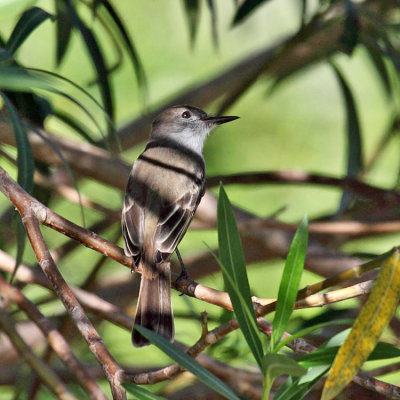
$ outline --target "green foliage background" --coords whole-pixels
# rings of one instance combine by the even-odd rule
[[[272,80],[261,78],[226,114],[241,116],[240,120],[220,128],[209,138],[204,151],[208,175],[268,170],[297,169],[335,176],[343,176],[346,172],[346,142],[344,101],[331,67],[325,63],[319,63],[287,79],[271,93]],[[114,4],[123,18],[140,55],[148,81],[148,104],[143,104],[131,65],[125,63],[112,75],[117,127],[142,114],[148,107],[153,108],[187,87],[211,78],[250,53],[268,46],[296,31],[299,24],[299,7],[290,0],[268,1],[240,25],[231,27],[235,3],[225,0],[217,3],[219,44],[217,51],[212,44],[209,9],[202,3],[200,23],[194,45],[190,44],[187,19],[180,1],[120,0]],[[226,188],[231,202],[260,216],[268,216],[285,206],[278,219],[287,222],[297,222],[305,213],[311,219],[333,213],[338,207],[342,191],[334,188],[288,185],[266,184],[255,186],[232,185]],[[369,157],[390,123],[387,96],[365,50],[357,46],[352,56],[338,55],[333,58],[343,71],[352,91],[360,118],[365,158]],[[85,54],[84,46],[76,34],[60,69],[55,69],[54,25],[49,20],[36,30],[18,52],[18,59],[23,65],[55,71],[84,86],[93,78],[93,70]],[[110,351],[121,364],[133,365],[155,365],[166,362],[166,356],[152,348],[136,349],[131,347],[129,333],[104,321],[98,328]],[[248,272],[253,293],[262,297],[276,297],[284,261],[274,261],[251,265]],[[380,187],[393,187],[399,176],[398,144],[387,149],[373,170],[365,176],[365,181]],[[83,247],[63,260],[59,266],[68,283],[80,284],[86,276],[86,265],[92,265],[99,255]],[[252,357],[240,333],[235,333],[224,341],[224,345],[210,350],[235,365],[246,365]],[[117,191],[85,179],[78,184],[82,193],[113,209],[121,208],[121,195]],[[342,250],[350,252],[382,253],[399,242],[400,234],[349,242]],[[183,256],[206,250],[203,241],[214,247],[218,241],[216,231],[189,231],[180,246]],[[8,1],[0,3],[0,32],[3,38],[7,38],[19,14],[30,1]],[[211,317],[220,317],[220,309],[191,299],[179,297],[175,292],[172,297],[176,314],[187,314],[193,309],[197,314],[206,309]],[[191,345],[200,334],[200,323],[177,317],[176,338]],[[71,220],[82,224],[79,207],[59,199],[49,204],[55,211]],[[111,280],[119,274],[133,280],[129,272],[114,262],[108,261],[102,273]],[[82,140],[60,123],[51,118],[45,125],[51,130],[78,140]],[[293,325],[300,326],[302,319],[319,314],[320,309],[294,312]],[[221,274],[213,274],[201,282],[218,289],[224,289]],[[46,240],[51,248],[63,242],[62,236],[44,228]],[[143,144],[121,154],[126,161],[133,162],[143,148]],[[77,110],[67,100],[55,96],[54,104],[61,109]],[[320,279],[305,270],[300,287]],[[34,299],[40,299],[46,291],[33,287],[25,291]],[[85,209],[86,227],[98,218],[98,213]],[[49,1],[38,1],[34,4],[51,12],[55,4]],[[50,304],[41,308],[48,313],[56,313],[61,310],[60,305]],[[80,344],[82,358],[93,359],[85,345]],[[34,263],[34,254],[27,248],[24,261]],[[16,177],[16,170],[5,161],[1,160],[2,165]],[[115,56],[111,47],[106,45],[105,54],[111,61]],[[112,238],[119,226],[114,226],[103,236]],[[3,398],[11,398],[11,391],[0,388]],[[399,374],[385,377],[387,381],[395,383]],[[338,309],[349,306],[352,301],[332,306]],[[0,206],[3,210],[9,203],[1,196]],[[90,86],[89,91],[98,98],[98,90]],[[105,34],[97,29],[100,41]],[[90,129],[95,129],[88,121],[84,120]],[[212,112],[216,107],[210,106],[206,110]],[[87,21],[91,18],[88,10]]]

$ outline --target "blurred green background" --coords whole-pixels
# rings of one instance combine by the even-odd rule
[[[241,116],[239,120],[216,130],[208,140],[204,151],[208,176],[240,172],[297,169],[340,177],[346,174],[346,149],[345,110],[343,99],[332,70],[326,63],[319,63],[287,79],[270,94],[271,81],[263,77],[225,114]],[[209,11],[204,2],[201,8],[200,25],[194,45],[190,44],[187,19],[180,1],[120,0],[114,4],[127,26],[143,63],[148,82],[148,104],[142,102],[131,65],[126,63],[112,75],[116,107],[116,118],[118,127],[143,114],[148,107],[153,108],[188,87],[211,78],[254,51],[264,48],[296,31],[298,24],[299,7],[294,0],[268,1],[240,25],[232,28],[234,6],[231,1],[223,0],[217,3],[219,49],[215,49],[212,42]],[[257,186],[230,185],[226,188],[231,202],[264,218],[285,206],[278,219],[287,222],[296,222],[306,213],[310,219],[334,213],[342,196],[340,190],[327,187],[265,184]],[[352,56],[340,55],[333,58],[341,67],[353,92],[360,118],[365,158],[370,155],[389,123],[388,101],[381,83],[364,50],[358,46]],[[95,74],[80,38],[76,35],[60,69],[55,69],[54,25],[48,20],[28,40],[18,52],[18,59],[23,65],[56,71],[84,87]],[[161,352],[152,348],[135,349],[131,346],[129,333],[105,321],[97,327],[113,355],[122,365],[157,365],[168,362]],[[249,270],[250,283],[255,295],[274,298],[277,293],[283,261],[254,264]],[[366,182],[382,187],[394,187],[398,174],[398,146],[391,146],[365,178]],[[84,247],[62,260],[59,266],[68,283],[80,284],[87,276],[84,266],[100,256]],[[52,13],[54,6],[52,1],[4,1],[0,2],[0,34],[7,39],[21,11],[28,5],[35,4]],[[253,361],[244,341],[237,331],[224,340],[224,345],[212,350],[220,358],[234,360],[243,366]],[[78,183],[82,193],[113,209],[121,208],[121,193],[88,180]],[[384,238],[354,241],[346,244],[345,252],[382,253],[399,242],[400,235],[389,235]],[[180,245],[183,256],[205,251],[204,242],[215,247],[217,243],[216,231],[189,231]],[[191,299],[179,297],[175,291],[172,296],[176,314],[207,311],[212,318],[222,314],[219,308]],[[200,324],[181,318],[176,319],[176,339],[192,345],[201,333]],[[78,224],[82,223],[78,206],[59,199],[49,204],[55,211]],[[133,278],[128,270],[108,260],[101,276]],[[48,130],[82,140],[59,122],[51,119],[45,124]],[[65,240],[61,235],[44,227],[47,242],[52,248]],[[214,274],[201,282],[217,289],[224,289],[221,274]],[[121,154],[131,164],[144,148],[143,144]],[[295,311],[293,325],[302,318],[309,318],[321,312],[317,310]],[[71,102],[55,96],[53,102],[61,109],[73,109]],[[45,291],[31,286],[24,292],[39,300]],[[301,287],[321,279],[305,271]],[[85,210],[87,227],[99,217],[98,212]],[[62,306],[51,304],[43,307],[47,314],[60,312]],[[82,342],[79,354],[90,360],[94,360]],[[24,257],[27,263],[34,263],[34,255],[28,248]],[[104,48],[109,61],[115,58],[112,47]],[[111,239],[119,227],[115,226],[103,235]],[[385,376],[386,381],[395,383],[399,375]],[[98,89],[90,86],[89,91],[99,99]],[[333,308],[349,307],[350,302],[336,304]],[[6,169],[16,175],[15,169],[5,162]],[[2,209],[9,204],[2,196],[0,202]],[[94,127],[82,115],[82,120],[94,131]],[[100,40],[105,33],[97,29]],[[212,112],[216,107],[211,106],[205,111]],[[87,10],[87,21],[92,20]]]

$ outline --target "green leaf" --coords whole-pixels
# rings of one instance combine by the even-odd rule
[[[287,380],[275,394],[274,396],[274,400],[296,400],[303,399],[304,397],[312,388],[324,374],[328,371],[328,367],[324,366],[325,367],[317,367],[309,368],[307,373],[300,378],[293,380],[289,377]]]
[[[296,361],[286,356],[281,354],[271,353],[266,353],[263,359],[264,383],[264,393],[269,391],[275,378],[282,375],[286,375],[299,377],[305,375],[307,371],[304,367],[300,366]]]
[[[88,134],[88,128],[82,125],[78,120],[68,113],[63,111],[64,110],[53,110],[52,115],[71,128],[83,138],[88,142],[95,145],[96,141]]]
[[[190,42],[193,47],[194,43],[199,23],[200,15],[200,5],[199,0],[183,0],[184,5],[187,18],[188,19],[190,36]]]
[[[363,43],[366,49],[371,61],[381,80],[385,89],[387,95],[389,98],[392,94],[392,88],[389,73],[386,67],[384,58],[385,58],[384,53],[376,42],[376,39],[367,36],[363,38]]]
[[[362,365],[367,359],[375,347],[385,328],[395,313],[400,297],[400,249],[395,249],[392,256],[383,264],[377,279],[368,299],[357,318],[350,333],[343,344],[340,348],[336,356],[327,378],[322,395],[322,400],[329,400],[337,396],[350,381]]]
[[[72,180],[73,184],[78,195],[80,210],[81,212],[82,224],[84,228],[86,226],[84,208],[82,203],[80,189],[79,191],[78,181],[71,167],[66,159],[60,150],[54,142],[48,137],[42,134],[42,133],[32,125],[31,130],[41,138],[57,155],[60,159],[63,165],[70,176]]]
[[[135,399],[142,400],[163,400],[166,398],[157,395],[146,389],[141,386],[132,384],[133,383],[123,383],[122,385],[129,393],[134,395]]]
[[[17,111],[6,95],[0,92],[0,94],[3,99],[5,105],[8,110],[14,131],[17,150],[17,162],[18,174],[17,181],[28,193],[32,192],[34,184],[33,176],[34,174],[34,166],[33,155],[31,147],[25,127]],[[26,232],[20,220],[19,219],[17,227],[17,251],[15,267],[10,279],[10,283],[12,281],[22,260],[24,252],[26,240]]]
[[[217,24],[217,12],[215,2],[214,0],[207,0],[207,3],[208,7],[211,17],[211,28],[212,36],[214,47],[217,51],[219,47],[219,42]]]
[[[135,325],[134,328],[140,332],[145,337],[176,362],[184,368],[195,375],[198,379],[221,395],[229,399],[239,400],[235,393],[218,378],[212,374],[197,362],[180,349],[176,347],[167,340],[161,336],[141,326]]]
[[[346,10],[345,11],[344,27],[344,31],[341,37],[341,42],[344,46],[345,53],[351,55],[358,43],[359,39],[359,32],[360,28],[358,15],[355,6],[351,0],[346,0],[345,3]]]
[[[73,24],[71,15],[68,11],[68,9],[66,5],[63,1],[55,0],[56,14],[56,36],[57,40],[56,43],[56,64],[59,66],[64,58],[68,47],[70,42]]]
[[[25,127],[17,111],[6,95],[0,92],[0,94],[3,99],[5,106],[7,107],[14,131],[17,149],[17,159],[18,175],[17,182],[29,193],[32,191],[34,183],[33,179],[34,171],[34,166],[33,155],[31,147]]]
[[[103,104],[106,111],[113,121],[114,118],[114,109],[111,88],[109,84],[108,72],[106,66],[104,58],[96,38],[92,30],[88,28],[84,22],[81,19],[69,0],[63,0],[68,8],[70,14],[74,25],[80,32],[87,49],[90,55],[93,66],[97,72]]]
[[[120,37],[125,45],[135,71],[137,80],[140,87],[143,87],[146,91],[146,78],[143,66],[140,59],[139,55],[121,19],[115,9],[112,5],[108,0],[98,0],[99,5],[103,5],[105,10],[111,18],[120,33]]]
[[[67,93],[67,89],[71,88],[76,88],[97,106],[104,114],[108,122],[112,127],[112,123],[108,118],[107,114],[97,100],[86,91],[78,85],[67,79],[55,73],[38,69],[28,69],[15,66],[6,66],[0,65],[0,88],[14,91],[31,92],[35,92],[35,90],[44,90],[63,96],[75,104],[87,115],[97,128],[103,137],[103,132],[96,119],[88,109],[84,106],[74,97]]]
[[[279,342],[280,343],[276,346],[275,351],[278,352],[281,348],[285,346],[289,343],[296,339],[304,336],[318,329],[321,329],[328,326],[337,325],[344,325],[353,324],[354,320],[346,319],[342,320],[339,320],[329,321],[317,324],[313,326],[303,329],[299,331],[287,338]]]
[[[340,347],[339,346],[330,347],[319,349],[311,353],[306,354],[302,356],[297,360],[301,365],[306,367],[320,365],[331,365]],[[389,359],[391,358],[400,357],[400,349],[388,343],[379,342],[368,358],[368,361]]]
[[[32,32],[42,23],[53,16],[39,7],[32,7],[24,12],[18,21],[11,34],[9,39],[6,44],[6,49],[13,55],[17,50]]]
[[[338,81],[344,97],[346,110],[346,120],[347,142],[347,177],[353,178],[357,178],[363,168],[362,155],[362,144],[361,131],[357,111],[351,90],[338,67],[332,63],[331,64]],[[348,206],[352,200],[352,196],[348,191],[344,191],[341,200],[337,214],[341,214]]]
[[[264,3],[266,3],[271,0],[245,0],[240,6],[237,10],[232,23],[233,26],[236,25],[241,22],[246,18],[253,12],[254,12],[256,8],[260,6]]]
[[[262,370],[262,365],[263,351],[256,317],[251,299],[250,289],[247,274],[243,250],[232,207],[225,191],[221,183],[219,194],[217,216],[218,214],[218,238],[221,269],[222,269],[224,281],[231,299],[232,305],[241,330],[259,366]]]
[[[12,54],[5,49],[1,47],[0,48],[0,63],[4,65],[8,65],[13,63],[14,61]]]
[[[351,90],[338,67],[332,63],[330,63],[336,76],[344,98],[347,118],[346,116],[347,146],[348,150],[347,161],[347,177],[357,177],[362,169],[362,145],[361,132],[358,115],[354,99]]]
[[[304,266],[304,262],[306,254],[308,238],[308,224],[306,215],[301,222],[295,234],[289,250],[282,276],[278,293],[276,311],[273,322],[273,329],[271,337],[271,350],[274,351],[280,340],[286,328],[293,310],[294,304],[296,300],[299,285]]]

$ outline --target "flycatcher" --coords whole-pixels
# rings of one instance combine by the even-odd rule
[[[125,255],[132,257],[135,266],[143,269],[135,319],[135,324],[145,327],[161,335],[172,342],[174,337],[174,328],[171,298],[171,287],[170,258],[186,232],[205,190],[205,164],[202,152],[204,143],[211,130],[221,124],[237,119],[235,116],[209,116],[198,108],[186,105],[180,105],[166,109],[153,122],[149,141],[144,151],[133,165],[127,185],[122,214],[122,225]],[[132,344],[137,347],[148,345],[149,341],[133,328],[132,337]]]

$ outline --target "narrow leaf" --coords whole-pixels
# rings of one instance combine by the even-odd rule
[[[103,132],[96,119],[89,110],[74,97],[70,96],[66,91],[70,86],[77,89],[95,104],[104,114],[110,126],[113,126],[102,106],[85,90],[73,82],[57,74],[47,71],[36,69],[28,69],[15,66],[4,66],[0,65],[0,87],[9,90],[26,92],[27,91],[33,92],[36,90],[43,90],[58,94],[66,98],[75,104],[87,115],[97,128],[103,137]]]
[[[360,27],[358,15],[355,6],[351,0],[345,0],[345,6],[346,10],[345,12],[344,27],[344,31],[341,37],[341,42],[344,46],[344,53],[351,55],[358,43],[359,37],[359,33]]]
[[[199,0],[183,0],[184,5],[187,18],[189,26],[190,38],[190,42],[193,47],[194,43],[199,23],[200,15],[200,5]]]
[[[255,9],[264,3],[265,3],[271,0],[245,0],[240,6],[237,10],[232,23],[233,26],[236,25],[241,22],[246,18],[252,13],[256,10]]]
[[[362,169],[362,145],[361,132],[358,115],[354,99],[351,90],[338,67],[331,63],[331,65],[335,74],[342,92],[345,101],[346,119],[347,145],[348,152],[347,157],[347,177],[357,177]]]
[[[309,369],[306,374],[301,377],[293,380],[289,377],[283,386],[276,392],[274,396],[274,400],[296,400],[303,399],[304,397],[327,371],[329,367],[321,367],[317,366]]]
[[[180,349],[176,347],[167,340],[161,336],[141,326],[135,325],[135,329],[137,330],[167,355],[184,368],[195,375],[198,379],[221,395],[229,399],[238,400],[239,399],[232,390],[228,387],[218,378],[207,370],[196,361]]]
[[[363,43],[367,51],[371,61],[382,82],[388,97],[392,96],[392,88],[389,73],[386,67],[384,58],[385,58],[384,54],[377,43],[375,38],[371,38],[367,36],[363,39]]]
[[[67,172],[70,176],[72,180],[73,184],[78,195],[80,210],[81,212],[82,224],[84,228],[86,226],[84,208],[82,203],[80,189],[79,191],[78,181],[70,165],[60,150],[54,142],[48,137],[42,134],[39,130],[32,126],[31,130],[41,138],[54,152],[60,159]]]
[[[337,325],[349,325],[353,324],[354,320],[351,320],[347,319],[345,320],[337,320],[320,323],[310,327],[308,327],[299,331],[287,338],[279,342],[275,349],[276,353],[280,349],[285,346],[289,343],[296,339],[304,336],[316,330],[321,329],[328,326]]]
[[[331,65],[337,78],[345,100],[346,118],[347,146],[347,177],[354,178],[358,177],[363,168],[362,157],[362,146],[361,131],[357,112],[352,93],[348,85],[338,67],[331,62]],[[348,207],[351,202],[353,197],[349,192],[345,190],[341,198],[339,208],[336,214],[339,215]]]
[[[123,383],[122,385],[129,393],[134,395],[135,399],[142,400],[165,400],[166,398],[156,395],[148,390],[139,385],[135,385],[131,383]]]
[[[211,17],[211,28],[212,36],[214,47],[217,51],[219,47],[218,29],[217,22],[217,12],[216,5],[214,0],[207,0],[208,9],[209,9]]]
[[[17,150],[17,163],[18,173],[17,182],[29,193],[32,191],[34,184],[33,176],[34,172],[34,166],[33,155],[31,147],[25,127],[17,111],[6,95],[5,95],[0,92],[0,94],[9,113],[14,131]],[[15,267],[11,276],[10,283],[12,281],[22,260],[25,248],[26,238],[26,232],[20,220],[19,219],[17,229],[17,251]]]
[[[299,377],[305,375],[307,371],[304,367],[301,366],[294,360],[285,355],[273,353],[267,353],[263,359],[264,368],[263,369],[265,377],[264,382],[264,391],[269,391],[275,378],[282,375],[286,375]]]
[[[273,329],[271,337],[271,346],[272,352],[276,348],[286,328],[293,310],[293,307],[296,300],[299,285],[304,266],[304,262],[306,254],[308,238],[308,226],[307,217],[305,216],[299,226],[295,234],[288,253],[279,288],[275,316],[273,322]]]
[[[233,307],[236,316],[241,330],[257,362],[262,370],[263,350],[255,314],[251,298],[250,288],[248,280],[243,250],[232,207],[225,191],[221,183],[220,187],[218,203],[218,240],[221,263],[224,267],[222,270],[225,284],[228,290]]]
[[[336,346],[334,347],[322,348],[302,356],[297,360],[301,365],[306,367],[320,365],[331,365],[340,347]],[[400,349],[388,343],[379,342],[375,348],[369,356],[367,360],[369,361],[378,360],[383,360],[398,357],[400,357]]]
[[[86,25],[81,19],[71,3],[70,0],[63,0],[68,8],[74,25],[79,31],[89,53],[93,65],[97,73],[102,98],[105,109],[113,121],[114,117],[114,109],[111,88],[109,82],[108,73],[103,55],[93,31],[86,26]]]
[[[69,45],[71,37],[73,25],[71,15],[64,1],[55,0],[56,14],[56,39],[57,37],[56,46],[56,64],[59,66],[63,60]]]
[[[96,141],[88,134],[88,128],[83,126],[78,120],[69,114],[61,110],[54,110],[52,114],[55,117],[67,125],[71,128],[83,138],[88,142],[95,145]]]
[[[255,358],[261,369],[263,368],[262,359],[263,355],[258,352],[258,346],[261,345],[261,352],[262,354],[262,345],[259,337],[257,321],[253,318],[254,312],[254,308],[249,308],[247,298],[244,297],[238,286],[232,277],[231,271],[226,268],[222,262],[216,255],[209,246],[208,247],[210,252],[213,256],[220,266],[222,271],[226,290],[229,293],[231,301],[233,304],[232,298],[235,298],[236,300],[240,304],[236,309],[238,309],[240,314],[240,318],[236,315],[241,330]],[[256,357],[260,357],[260,363],[258,360]],[[233,306],[234,310],[236,306]]]
[[[12,32],[8,41],[6,44],[6,49],[13,55],[31,33],[41,24],[48,19],[53,17],[52,15],[42,9],[38,7],[32,7],[24,12],[18,21]]]
[[[331,368],[323,391],[322,400],[330,400],[340,393],[347,384],[348,384],[371,353],[376,345],[385,328],[395,313],[400,297],[400,249],[395,249],[393,255],[382,265],[381,270],[369,297],[356,320],[350,333],[341,347],[338,352]]]
[[[143,66],[140,59],[139,55],[130,37],[126,28],[118,14],[115,9],[112,5],[108,0],[98,0],[98,3],[103,4],[104,8],[113,21],[119,32],[122,40],[125,45],[134,68],[139,86],[144,88],[146,91],[146,78]]]
[[[33,155],[31,147],[25,127],[17,111],[13,105],[4,94],[0,93],[6,107],[7,107],[14,131],[18,155],[17,156],[18,177],[17,181],[29,194],[33,188],[33,182],[34,166]]]

